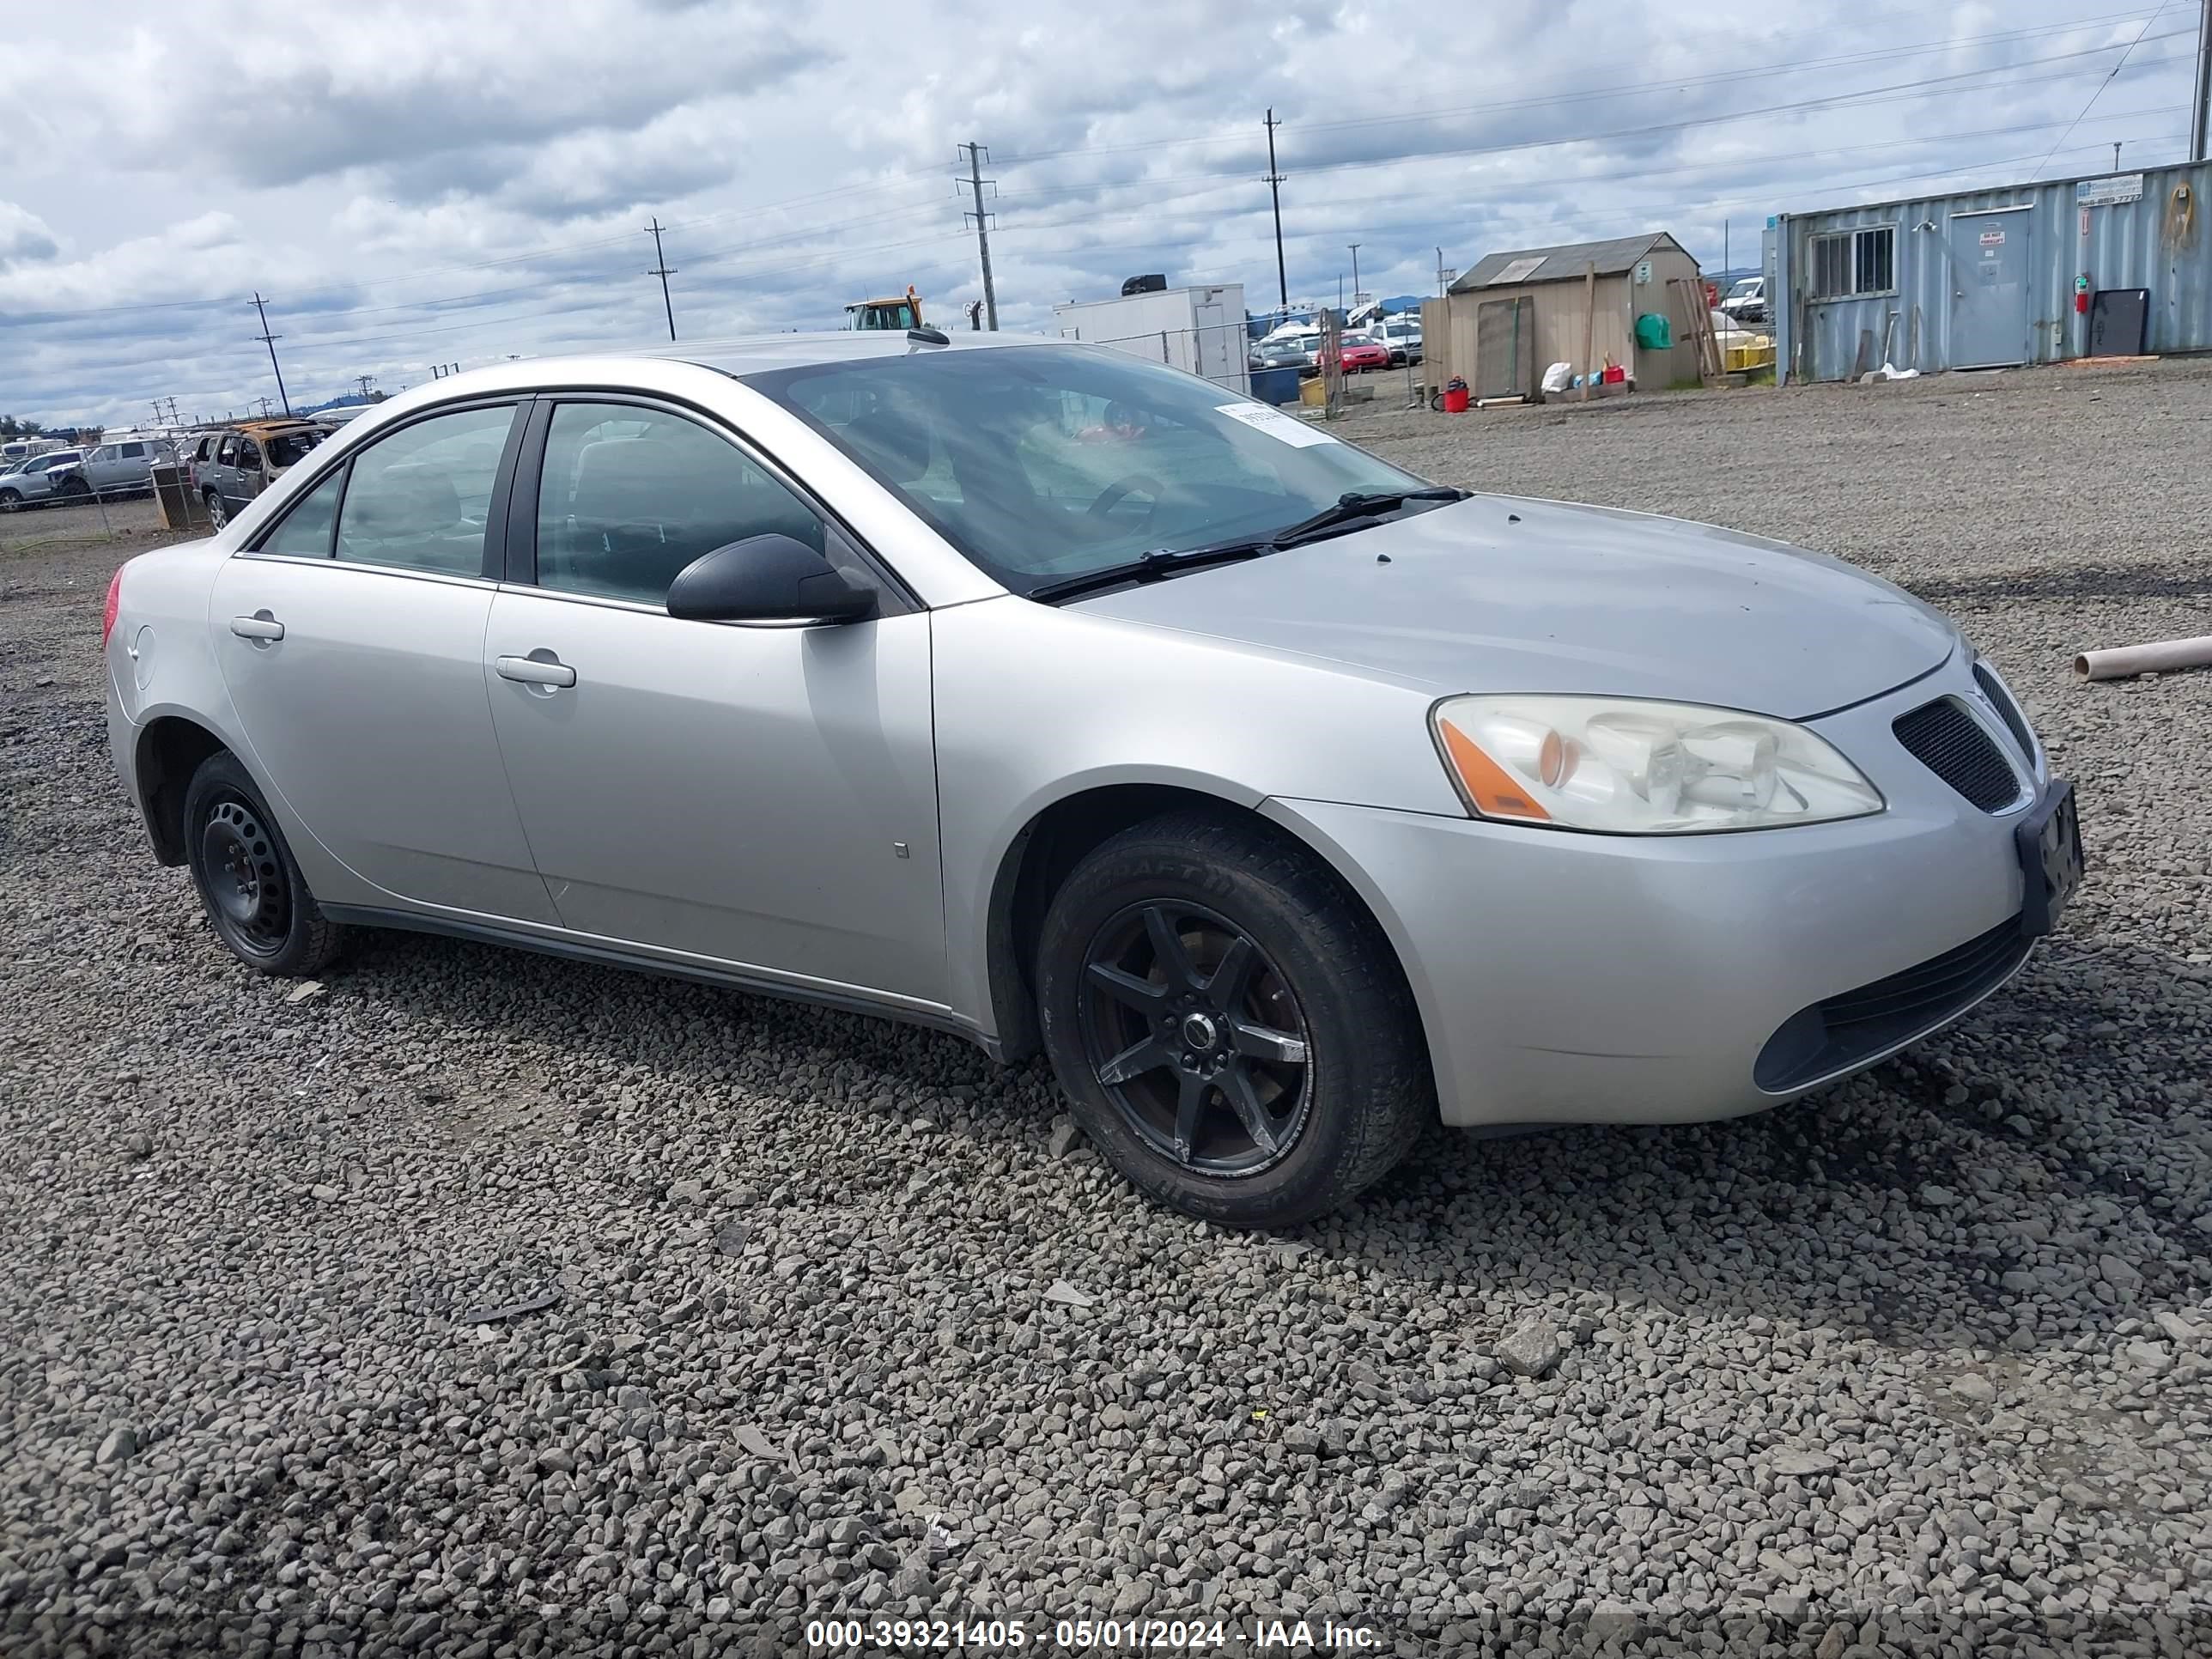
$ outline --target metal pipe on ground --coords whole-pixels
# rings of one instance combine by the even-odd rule
[[[2136,674],[2212,666],[2212,635],[2084,652],[2075,659],[2075,675],[2085,681],[2100,681],[2130,677]]]

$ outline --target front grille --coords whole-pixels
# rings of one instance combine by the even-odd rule
[[[2020,967],[2032,946],[2015,917],[1959,946],[1903,971],[1809,1006],[1784,1023],[1766,1042],[1754,1065],[1754,1082],[1765,1091],[1782,1093],[1863,1064],[1948,1021],[1986,995]]]
[[[1996,710],[2017,744],[2023,761],[2032,768],[2035,751],[2032,733],[2018,705],[2001,680],[1985,665],[1977,662],[1972,672],[1978,684]]]
[[[1893,722],[1893,732],[1906,749],[1972,804],[1985,812],[1994,812],[2014,804],[2021,793],[2019,776],[1988,731],[1956,699],[1941,698],[1900,716]]]

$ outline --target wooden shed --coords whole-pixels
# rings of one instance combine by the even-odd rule
[[[1564,361],[1583,373],[1586,337],[1591,363],[1601,366],[1607,359],[1627,368],[1641,389],[1659,389],[1700,382],[1697,349],[1690,337],[1688,301],[1673,278],[1698,279],[1698,263],[1670,234],[1658,232],[1610,240],[1489,253],[1451,283],[1444,299],[1425,302],[1425,368],[1432,384],[1459,375],[1478,398],[1533,395],[1547,365]],[[1668,317],[1673,343],[1668,350],[1644,349],[1636,344],[1635,321],[1647,313]]]

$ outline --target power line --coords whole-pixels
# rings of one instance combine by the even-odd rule
[[[987,152],[985,147],[972,141],[958,147],[967,154],[975,206],[972,215],[963,214],[963,219],[972,216],[976,228],[984,300],[988,331],[998,331],[999,325],[987,227],[989,216],[983,209],[982,180],[980,173],[981,160]]]
[[[2119,74],[2136,46],[2141,44],[2153,22],[2168,9],[2171,0],[2163,0],[2157,10],[2145,20],[2135,40],[2129,44],[2106,78],[2094,88],[2080,112],[2061,135],[2036,171],[2040,172],[2058,152],[2061,147],[2094,106],[2102,93]],[[2115,165],[2117,168],[2118,152],[2115,149]]]
[[[654,240],[656,252],[656,267],[647,274],[655,275],[660,279],[671,343],[676,342],[677,334],[672,314],[672,307],[667,278],[677,272],[666,266],[661,242],[662,228],[656,216],[647,228]]]

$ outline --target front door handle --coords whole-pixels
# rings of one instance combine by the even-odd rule
[[[229,625],[234,635],[241,638],[258,641],[280,641],[285,637],[285,626],[264,610],[252,616],[233,617]]]
[[[496,672],[503,678],[522,684],[556,688],[570,688],[575,686],[577,677],[574,669],[556,660],[546,660],[531,657],[500,656],[495,660]]]

